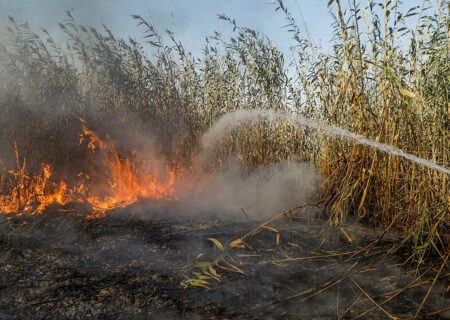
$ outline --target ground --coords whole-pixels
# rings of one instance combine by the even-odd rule
[[[23,217],[4,215],[0,217],[0,319],[169,319],[238,318],[245,319],[274,318],[292,319],[387,318],[409,318],[414,316],[427,293],[438,265],[420,278],[416,278],[399,254],[386,254],[396,241],[395,236],[385,235],[380,239],[382,232],[353,224],[338,228],[326,227],[324,211],[316,208],[298,210],[269,224],[270,228],[256,228],[262,221],[249,221],[245,215],[227,221],[218,219],[221,215],[184,216],[175,204],[145,203],[112,212],[108,217],[98,220],[87,220],[80,208],[58,208],[34,217]],[[445,273],[441,273],[420,310],[418,319],[449,318],[450,297]],[[211,272],[198,268],[198,261],[210,262],[216,259],[223,268],[213,265],[218,279],[205,279],[205,287],[188,286]],[[234,240],[241,238],[253,230],[245,239],[246,247],[220,250],[218,244],[208,238],[217,239],[225,248]]]

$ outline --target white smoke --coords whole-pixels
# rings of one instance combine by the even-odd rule
[[[258,168],[250,173],[243,174],[238,163],[227,164],[227,169],[202,175],[199,179],[196,175],[184,177],[184,181],[178,181],[179,190],[175,193],[180,203],[180,207],[190,215],[216,215],[220,217],[257,220],[267,218],[282,211],[307,202],[317,192],[320,181],[320,174],[309,164],[296,161],[288,161],[283,163]],[[192,180],[198,178],[191,189]]]

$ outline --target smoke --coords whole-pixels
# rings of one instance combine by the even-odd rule
[[[83,180],[91,193],[103,196],[115,185],[116,190],[125,190],[135,196],[126,185],[130,176],[123,174],[126,168],[148,177],[152,173],[163,181],[167,180],[167,162],[178,161],[172,155],[182,151],[174,149],[184,147],[183,132],[176,134],[182,126],[170,125],[172,119],[158,118],[158,114],[147,110],[156,107],[146,100],[133,99],[137,96],[126,85],[133,82],[132,75],[125,73],[112,74],[116,67],[122,70],[123,65],[112,65],[103,59],[104,55],[99,55],[99,66],[90,66],[89,73],[78,74],[73,65],[55,64],[33,59],[26,52],[14,58],[11,54],[0,55],[2,69],[0,75],[4,80],[0,86],[0,104],[5,106],[0,117],[0,138],[3,142],[0,157],[6,170],[16,166],[13,143],[17,143],[20,160],[27,159],[27,168],[30,175],[41,172],[41,165],[48,162],[54,169],[53,179],[66,181],[70,189],[78,183],[78,177],[89,177],[89,181]],[[304,203],[318,190],[320,175],[311,165],[294,160],[258,168],[250,172],[242,170],[240,162],[231,159],[219,169],[205,171],[204,162],[210,151],[207,140],[214,144],[214,139],[231,123],[236,124],[252,116],[248,111],[239,111],[219,120],[200,140],[202,152],[193,155],[194,163],[187,166],[180,164],[182,173],[175,183],[175,189],[172,196],[180,203],[179,208],[187,216],[217,216],[243,220],[263,219],[285,209]],[[80,145],[80,132],[82,128],[80,118],[104,141],[108,142],[111,147],[95,152],[88,151],[86,140]],[[112,163],[121,179],[110,179],[110,161],[106,167],[104,159],[110,157],[110,153],[117,154]],[[17,55],[18,51],[13,45],[7,52]],[[14,69],[16,59],[22,63]],[[130,77],[120,81],[114,77]],[[96,46],[88,41],[85,46]],[[46,72],[30,72],[35,70],[46,70]],[[121,187],[117,187],[117,181],[121,182]],[[83,82],[92,85],[84,87]],[[136,181],[130,178],[130,184]],[[59,71],[61,76],[54,76]],[[5,170],[5,177],[9,177]]]
[[[202,174],[200,177],[195,175],[187,175],[178,182],[175,195],[180,202],[181,208],[190,215],[205,215],[232,218],[245,221],[246,219],[257,220],[269,217],[283,210],[305,203],[318,189],[321,175],[309,164],[296,161],[291,161],[258,168],[250,173],[243,173],[239,164],[231,159],[225,169]]]

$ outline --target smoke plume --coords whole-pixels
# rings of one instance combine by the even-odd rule
[[[317,192],[320,179],[320,174],[309,164],[296,161],[291,161],[258,168],[250,173],[243,173],[238,163],[231,160],[224,170],[216,170],[209,173],[205,173],[199,177],[188,175],[179,182],[179,188],[175,194],[182,204],[182,208],[191,215],[201,214],[205,215],[230,218],[241,220],[249,219],[256,220],[267,218],[281,211],[304,203]]]

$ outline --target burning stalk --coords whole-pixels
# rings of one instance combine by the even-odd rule
[[[42,164],[40,171],[34,175],[30,175],[27,171],[25,158],[21,164],[18,147],[15,143],[17,169],[7,171],[9,175],[6,191],[0,195],[0,213],[13,214],[40,214],[50,206],[54,205],[61,206],[75,202],[87,203],[94,211],[87,217],[94,218],[104,217],[108,210],[129,205],[142,198],[156,200],[168,197],[172,194],[176,177],[175,172],[166,165],[164,175],[153,167],[151,159],[137,160],[136,151],[132,152],[130,157],[123,157],[118,151],[113,141],[108,137],[103,140],[92,130],[88,126],[85,120],[81,119],[80,146],[85,146],[93,155],[98,156],[100,167],[106,176],[105,181],[92,181],[89,175],[81,171],[74,180],[78,181],[70,188],[69,183],[63,180],[55,182],[52,165],[46,163]]]

